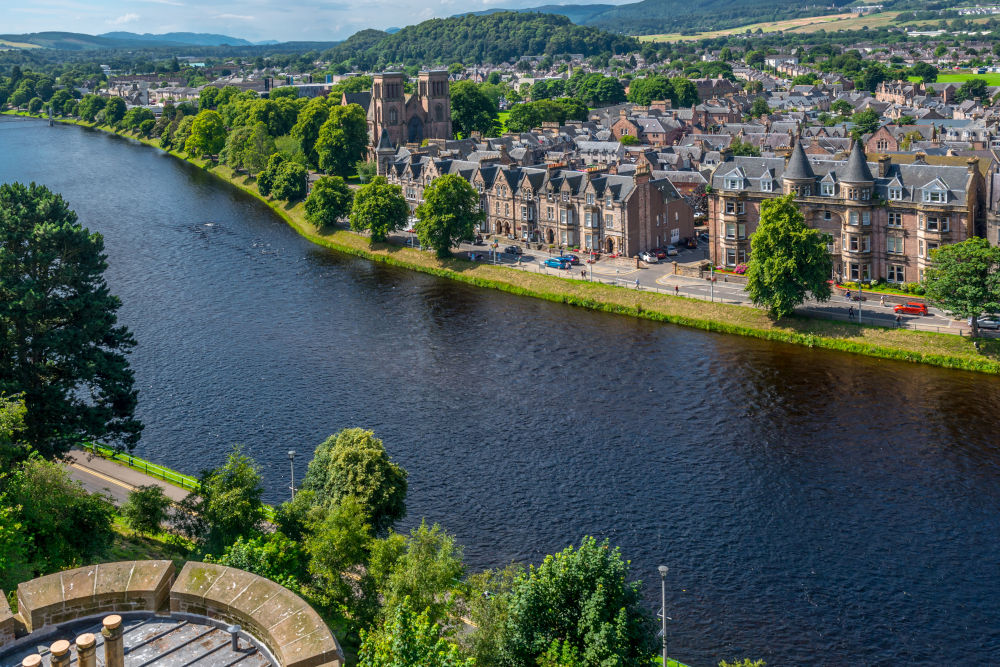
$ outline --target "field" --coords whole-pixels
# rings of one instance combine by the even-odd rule
[[[29,49],[42,48],[38,45],[29,43],[20,42],[16,42],[5,40],[0,39],[0,47],[14,48],[23,49]]]
[[[983,74],[978,74],[966,71],[950,73],[946,71],[938,75],[936,82],[928,85],[933,88],[936,84],[947,83],[961,83],[973,79],[984,79],[989,86],[1000,86],[1000,73],[991,72]],[[920,82],[920,77],[910,77],[910,82]]]
[[[887,12],[872,16],[858,17],[850,13],[842,13],[778,21],[755,23],[734,28],[705,32],[692,35],[683,35],[675,33],[639,36],[640,41],[688,41],[711,37],[716,37],[749,32],[755,32],[759,29],[764,32],[777,32],[782,31],[805,32],[818,30],[857,29],[864,25],[871,25],[872,20],[879,19],[878,25],[883,25],[890,22],[896,16],[897,12]]]

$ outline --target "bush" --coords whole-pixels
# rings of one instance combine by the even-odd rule
[[[171,504],[170,499],[166,497],[161,487],[153,484],[148,486],[140,486],[130,493],[127,502],[121,507],[121,514],[127,525],[138,533],[151,534],[159,532],[161,523],[167,518],[167,510]]]

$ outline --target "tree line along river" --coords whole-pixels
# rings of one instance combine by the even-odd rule
[[[124,303],[119,315],[140,343],[132,357],[146,430],[136,453],[189,473],[222,462],[233,443],[241,443],[261,465],[271,503],[287,499],[290,473],[285,451],[297,449],[296,476],[301,480],[312,449],[328,435],[349,425],[372,429],[411,475],[405,530],[423,518],[443,524],[464,546],[470,568],[498,567],[512,560],[535,562],[588,534],[609,538],[629,558],[653,608],[659,601],[657,564],[668,564],[669,653],[694,666],[742,655],[763,658],[770,664],[990,664],[1000,649],[1000,448],[996,436],[999,378],[731,337],[599,313],[471,287],[358,259],[313,246],[285,226],[265,205],[191,166],[147,147],[96,131],[3,117],[0,122],[0,181],[37,181],[64,195],[86,226],[106,237],[109,284]]]

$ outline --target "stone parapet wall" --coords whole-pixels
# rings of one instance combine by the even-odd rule
[[[13,614],[7,601],[5,592],[0,589],[0,646],[5,644],[14,640],[15,636],[22,631],[23,626],[18,617]]]
[[[52,574],[22,583],[18,587],[18,615],[29,633],[47,625],[52,625],[91,615],[116,612],[143,611],[156,612],[165,608],[175,572],[174,564],[168,560],[152,561],[128,561],[98,564]]]
[[[282,667],[342,667],[344,658],[339,644],[322,619],[304,600],[278,584],[252,573],[220,565],[195,562],[188,562],[180,572],[170,592],[170,611],[177,613],[198,614],[238,624],[267,646]]]

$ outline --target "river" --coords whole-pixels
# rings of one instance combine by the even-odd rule
[[[147,427],[136,453],[190,473],[221,462],[238,442],[262,465],[269,502],[289,496],[289,449],[297,450],[296,479],[301,480],[312,448],[341,427],[371,428],[409,473],[407,529],[425,517],[457,535],[471,568],[498,566],[514,560],[535,562],[588,534],[609,538],[632,563],[634,575],[647,581],[649,606],[659,606],[658,564],[667,564],[670,655],[699,667],[741,655],[767,659],[768,665],[919,664],[995,664],[1000,650],[1000,451],[997,435],[1000,378],[814,350],[636,320],[480,289],[315,248],[296,234],[259,202],[192,167],[148,147],[96,131],[0,117],[0,181],[37,181],[64,195],[86,226],[104,235],[109,259],[108,281],[123,302],[120,317],[140,343],[131,358],[140,392],[139,415]]]

